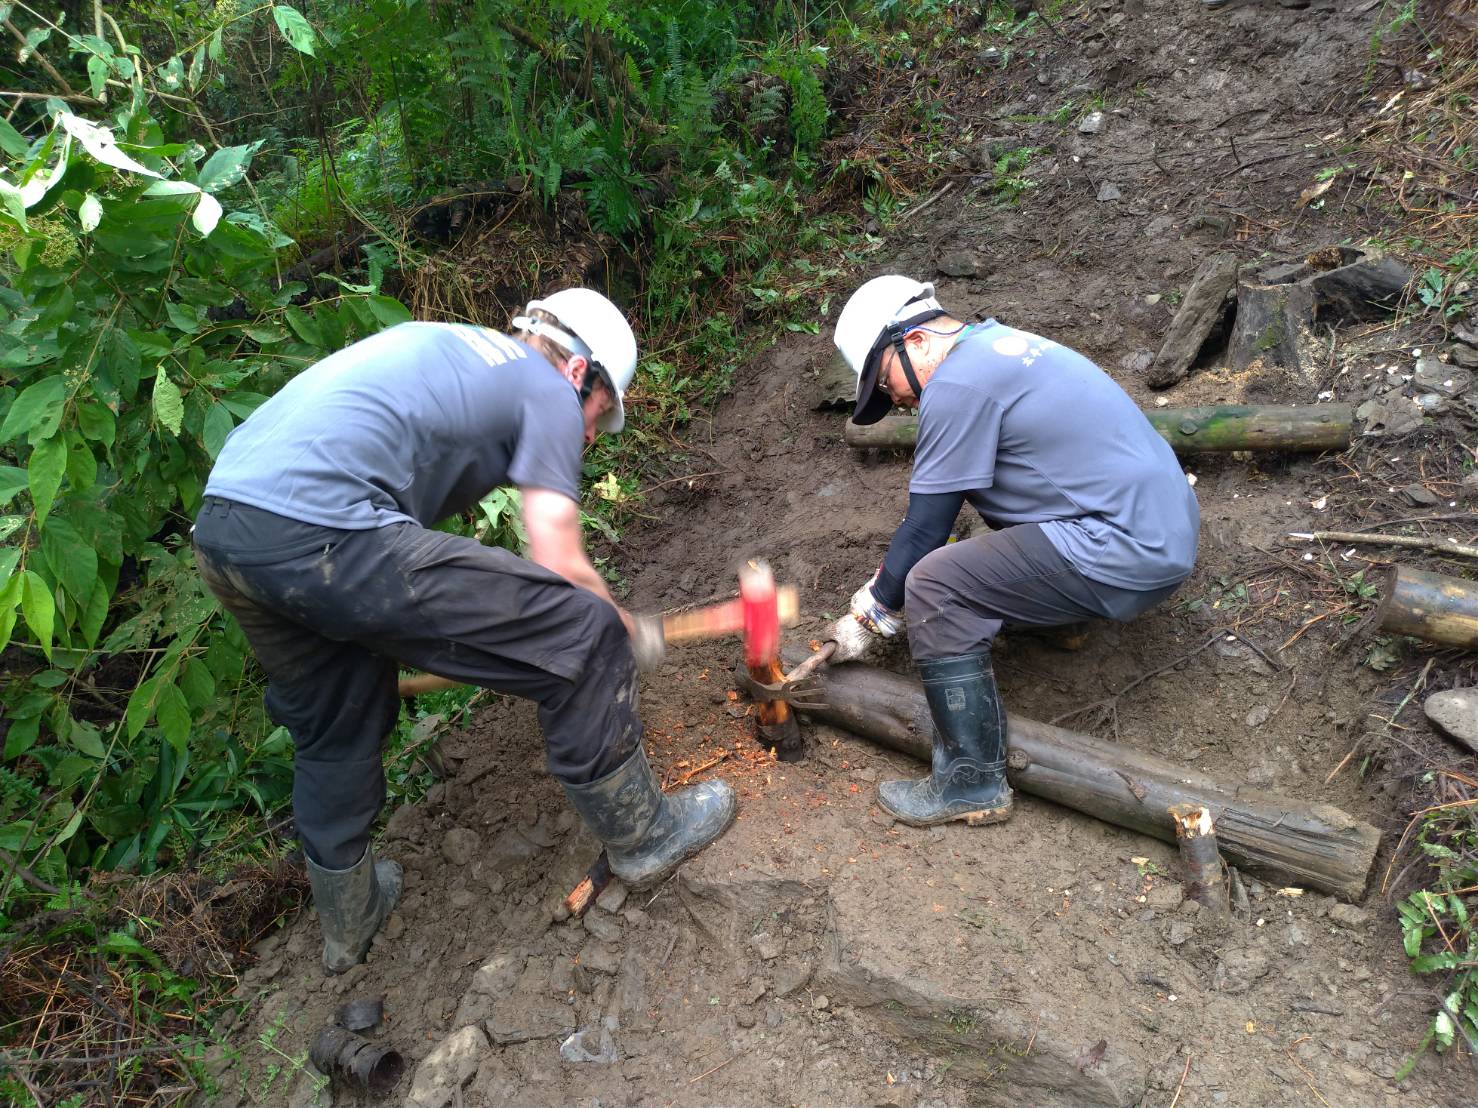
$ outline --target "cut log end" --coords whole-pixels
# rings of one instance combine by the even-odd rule
[[[1168,809],[1174,825],[1190,897],[1219,919],[1230,916],[1230,903],[1226,867],[1220,853],[1210,809],[1204,805],[1176,804]]]
[[[1381,630],[1416,637],[1439,645],[1478,650],[1478,584],[1468,580],[1397,565],[1388,570],[1376,621]]]

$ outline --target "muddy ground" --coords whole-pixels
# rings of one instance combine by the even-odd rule
[[[390,1102],[423,1105],[661,1104],[1460,1105],[1478,1098],[1468,1057],[1427,1055],[1403,1083],[1392,1080],[1429,1020],[1431,992],[1409,974],[1382,881],[1391,833],[1360,905],[1247,881],[1250,907],[1226,932],[1205,925],[1177,882],[1174,849],[1027,796],[1006,826],[917,830],[892,824],[873,802],[876,781],[918,767],[842,732],[808,724],[811,756],[796,765],[772,762],[749,742],[748,705],[732,690],[735,644],[683,647],[643,686],[649,750],[666,779],[720,774],[741,792],[735,828],[661,889],[631,895],[615,885],[583,921],[556,921],[556,906],[597,853],[546,772],[532,709],[495,700],[441,745],[449,776],[421,803],[390,815],[382,849],[406,866],[407,893],[365,965],[336,980],[321,976],[311,912],[264,942],[240,990],[251,1002],[218,1066],[221,1104],[354,1103],[301,1064],[308,1040],[346,998],[383,994],[387,1017],[374,1036],[404,1053],[409,1069]],[[1358,219],[1349,207],[1295,208],[1335,139],[1374,109],[1359,93],[1378,10],[1364,0],[1206,9],[1194,0],[1099,3],[1030,38],[1009,65],[967,51],[942,85],[956,131],[954,188],[894,230],[860,278],[894,270],[936,280],[944,303],[1049,336],[1095,357],[1144,405],[1156,403],[1141,374],[1201,258],[1221,247],[1245,257],[1302,251],[1347,237]],[[1400,452],[1428,451],[1420,483],[1438,505],[1456,504],[1464,489],[1443,443],[1472,426],[1450,411],[1394,447],[1365,439],[1345,455],[1190,459],[1204,513],[1199,569],[1174,601],[1126,626],[1097,626],[1079,653],[1007,633],[996,654],[1007,710],[1086,729],[1233,780],[1328,803],[1399,834],[1408,784],[1369,747],[1327,781],[1350,749],[1411,690],[1410,664],[1378,670],[1340,586],[1371,560],[1337,555],[1333,575],[1283,543],[1285,531],[1425,512],[1395,485]],[[858,456],[841,443],[842,415],[822,407],[840,292],[819,336],[793,335],[746,366],[711,420],[691,427],[687,456],[650,495],[615,560],[634,610],[674,609],[729,593],[740,558],[760,554],[800,589],[806,621],[793,636],[814,637],[876,566],[906,503],[907,456]],[[1311,402],[1324,389],[1356,404],[1402,382],[1432,324],[1345,330],[1321,381],[1203,367],[1167,394],[1170,403]],[[1003,206],[986,189],[998,149],[1036,147],[1020,203]],[[1183,663],[1131,689],[1109,714],[1074,712],[1179,657]],[[582,1045],[605,1060],[566,1061],[560,1046],[579,1029]],[[1426,675],[1431,684],[1465,676],[1450,653]],[[1263,651],[1229,639],[1197,651],[1218,626],[1239,631]],[[1105,112],[1097,133],[1078,129],[1091,106]]]

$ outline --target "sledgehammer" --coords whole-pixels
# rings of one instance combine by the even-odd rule
[[[794,586],[775,586],[768,567],[758,562],[745,567],[752,580],[746,592],[746,572],[740,574],[741,595],[737,598],[663,616],[663,638],[668,645],[739,634],[746,644],[746,660],[755,659],[755,664],[763,664],[765,658],[772,658],[778,668],[780,627],[794,625],[799,615],[797,593]],[[420,674],[399,679],[399,694],[403,697],[459,686],[468,682],[430,674]]]

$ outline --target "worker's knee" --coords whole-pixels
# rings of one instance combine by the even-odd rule
[[[950,560],[947,546],[929,553],[915,565],[905,580],[905,610],[911,623],[935,616],[944,608],[951,591],[947,581]]]

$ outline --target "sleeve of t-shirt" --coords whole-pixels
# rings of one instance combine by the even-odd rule
[[[573,389],[568,391],[568,396],[551,397],[549,393],[526,396],[521,400],[520,431],[508,470],[509,480],[519,488],[543,488],[562,493],[578,502],[582,467],[581,458],[584,439],[583,417]]]
[[[982,391],[949,381],[936,380],[927,384],[921,400],[919,430],[909,492],[923,494],[973,491],[989,488],[993,483],[1003,413],[999,404]]]

